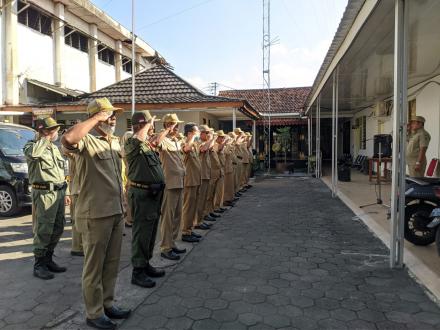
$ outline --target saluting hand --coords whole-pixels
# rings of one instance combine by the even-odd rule
[[[105,111],[101,111],[97,113],[93,116],[93,117],[100,122],[105,122],[112,114],[111,112]]]

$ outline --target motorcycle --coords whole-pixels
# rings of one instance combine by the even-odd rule
[[[431,215],[434,209],[440,208],[440,178],[407,178],[406,181],[405,204],[405,218],[404,235],[405,239],[414,244],[424,246],[431,244],[435,241],[437,229],[428,226],[432,221]]]
[[[438,255],[440,256],[440,226],[440,208],[436,208],[431,212],[430,217],[432,221],[428,224],[428,228],[435,230],[436,234],[435,235],[435,239],[437,250]]]

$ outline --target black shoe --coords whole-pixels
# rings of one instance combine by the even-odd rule
[[[242,195],[242,193],[238,192],[236,192],[234,196],[237,197],[241,197]]]
[[[253,185],[248,184],[247,186],[246,184],[246,189],[249,189],[253,187]]]
[[[247,189],[245,188],[241,188],[243,189],[239,190],[239,193],[243,193],[247,191]]]
[[[210,216],[211,215],[208,215],[204,217],[205,222],[206,221],[214,222],[217,220],[215,218]]]
[[[182,235],[182,241],[192,243],[197,243],[201,240],[200,239],[192,235]]]
[[[191,236],[195,237],[199,239],[202,238],[202,235],[195,233],[196,232],[191,232]]]
[[[87,317],[86,321],[87,325],[88,325],[94,328],[101,329],[112,329],[110,330],[116,329],[116,323],[112,321],[105,315],[102,316],[96,319],[88,319]]]
[[[48,270],[54,273],[59,273],[66,272],[67,268],[65,267],[60,266],[53,261],[53,251],[48,251],[46,255],[46,259],[47,259],[46,263]]]
[[[148,263],[147,268],[144,269],[144,271],[147,276],[157,278],[165,276],[165,271],[161,269],[155,268],[149,264]]]
[[[131,314],[131,310],[124,310],[119,308],[115,306],[110,307],[112,308],[107,309],[105,308],[104,310],[105,314],[108,318],[117,319],[125,319],[129,318],[130,314]]]
[[[223,213],[226,211],[224,209],[220,208],[214,211],[216,213]]]
[[[223,211],[223,212],[228,211],[228,208],[222,207],[219,209]]]
[[[225,206],[234,207],[235,205],[236,204],[231,201],[227,201],[223,203]]]
[[[186,249],[185,248],[181,249],[180,249],[176,247],[171,249],[173,250],[172,251],[176,254],[182,254],[186,253]]]
[[[195,229],[204,230],[209,230],[211,227],[208,225],[204,223],[200,224],[202,225],[197,225],[194,227]]]
[[[171,251],[161,253],[161,257],[166,259],[176,261],[180,259],[180,256],[176,254],[173,250],[169,250]]]
[[[73,256],[84,257],[84,252],[82,251],[72,251],[69,253]]]
[[[151,288],[155,286],[155,282],[153,281],[149,278],[148,277],[145,272],[145,268],[134,268],[132,274],[132,276],[131,283],[138,286],[145,288]],[[111,316],[106,313],[110,318]]]
[[[49,270],[46,263],[46,257],[35,257],[35,262],[33,271],[33,275],[38,278],[45,280],[49,280],[54,278],[54,276]]]
[[[125,222],[125,224],[124,224],[126,228],[131,228],[134,226],[132,224]]]
[[[214,218],[218,218],[222,216],[221,215],[217,213],[213,212],[209,213],[209,217],[210,216]]]

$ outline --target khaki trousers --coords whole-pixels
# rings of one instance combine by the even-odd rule
[[[75,219],[75,210],[76,200],[78,195],[71,195],[70,215],[72,227],[72,244],[71,251],[78,252],[83,252],[82,234],[78,231],[77,225]]]
[[[84,255],[85,253],[82,278],[82,288],[87,317],[93,319],[100,317],[104,314],[104,308],[108,308],[112,307],[114,298],[115,286],[118,274],[123,230],[123,214],[119,214],[111,216],[97,219],[83,218],[77,218],[78,229],[83,236]]]
[[[198,209],[198,203],[200,186],[189,186],[184,188],[183,204],[182,219],[182,235],[190,235],[192,231],[194,225],[198,223],[197,219]]]
[[[214,210],[218,210],[219,208],[223,206],[224,196],[224,184],[225,178],[224,176],[220,178],[219,178],[216,183],[214,195]]]
[[[415,162],[414,164],[408,164],[408,173],[410,177],[424,177],[425,175],[427,164],[426,162],[422,162],[420,166],[420,170],[418,172],[415,168],[416,166]]]
[[[237,164],[237,165],[234,171],[234,191],[235,193],[239,191],[240,189],[240,178],[241,164]]]
[[[234,190],[235,186],[234,173],[232,172],[225,174],[224,185],[224,201],[232,201],[234,197]]]
[[[213,212],[214,210],[214,202],[215,194],[216,184],[219,179],[219,178],[212,179],[212,177],[209,182],[209,186],[207,194],[207,200],[205,206],[205,214],[208,215],[208,214]]]
[[[248,171],[249,163],[243,163],[242,166],[241,175],[240,184],[241,186],[245,186],[246,185],[248,181],[247,179],[247,175]]]
[[[161,237],[162,239],[160,248],[162,252],[168,252],[176,247],[175,242],[177,239],[179,233],[181,222],[182,213],[183,195],[183,189],[179,188],[174,189],[166,189],[164,193],[164,197],[162,205],[161,215]]]
[[[197,207],[197,224],[199,225],[203,223],[203,219],[207,214],[205,211],[207,207],[207,197],[209,189],[210,181],[209,179],[202,179],[201,186],[200,184],[199,191],[199,195]]]

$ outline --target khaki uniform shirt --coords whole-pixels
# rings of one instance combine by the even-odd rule
[[[224,170],[225,168],[225,174],[228,174],[233,172],[234,153],[234,147],[231,143],[230,145],[225,146],[224,150],[225,160],[225,165]]]
[[[223,170],[218,153],[215,148],[209,152],[209,154],[211,162],[211,179],[216,179],[221,178],[224,174]]]
[[[75,208],[76,218],[102,218],[124,213],[123,201],[122,172],[122,159],[119,138],[111,136],[110,141],[103,137],[88,134],[79,142],[76,149],[69,150],[69,152],[77,152],[77,157],[76,172],[78,179],[79,194]]]
[[[244,164],[248,164],[250,160],[249,159],[249,155],[247,145],[247,143],[242,143],[240,146],[242,159],[242,163]]]
[[[411,165],[415,165],[417,161],[419,155],[420,149],[424,147],[427,148],[429,145],[431,139],[430,134],[423,128],[421,128],[414,133],[413,133],[408,136],[406,151],[406,158],[407,164]],[[426,159],[422,161],[426,162]]]
[[[28,167],[29,180],[31,184],[36,183],[63,183],[65,180],[65,169],[66,163],[57,146],[45,138],[42,138],[35,141],[31,141],[27,142],[23,149],[27,161]]]
[[[76,160],[77,155],[70,153],[66,155],[69,159],[69,185],[68,190],[69,188],[68,194],[71,195],[76,195],[79,193],[78,176],[76,173],[76,168],[77,158]]]
[[[131,182],[146,184],[157,184],[164,183],[165,180],[159,157],[148,142],[141,142],[138,138],[129,137],[124,145],[125,155],[128,165],[128,178]]]
[[[210,151],[207,151],[202,153],[202,152],[199,153],[199,157],[201,162],[201,176],[202,180],[209,180],[211,177],[211,164]],[[199,151],[202,144],[201,142],[199,145]]]
[[[198,144],[193,144],[191,152],[185,153],[184,162],[186,170],[185,183],[184,181],[185,187],[198,186],[201,184],[202,175],[201,170],[202,165],[201,164],[199,148]]]
[[[162,161],[165,179],[166,189],[175,189],[184,187],[185,167],[183,160],[182,149],[181,143],[177,140],[172,139],[166,136],[158,147],[159,152],[161,161]]]

